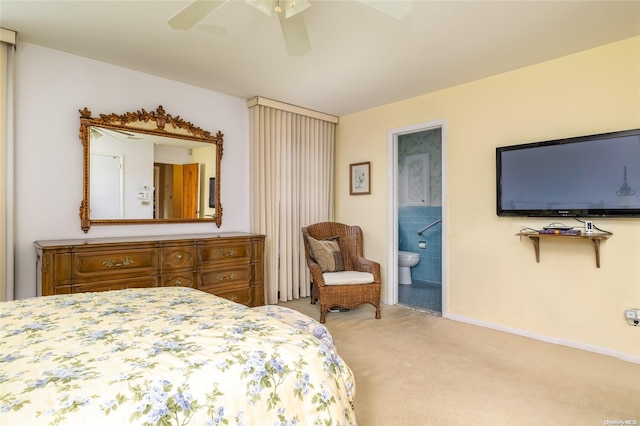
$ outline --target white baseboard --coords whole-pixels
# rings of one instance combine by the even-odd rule
[[[456,321],[470,324],[500,331],[533,339],[545,342],[564,346],[613,357],[617,358],[624,361],[633,363],[640,364],[640,356],[635,356],[607,348],[600,347],[567,339],[557,338],[541,335],[527,331],[478,320],[455,314],[447,314],[442,317]]]

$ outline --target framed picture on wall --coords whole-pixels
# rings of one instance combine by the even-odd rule
[[[350,195],[361,195],[370,194],[370,162],[364,162],[362,163],[356,163],[350,164]]]

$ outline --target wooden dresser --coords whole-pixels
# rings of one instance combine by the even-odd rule
[[[49,295],[112,290],[137,287],[176,286],[193,287],[251,307],[264,305],[264,235],[244,233],[220,233],[214,234],[172,235],[159,236],[36,241],[38,295]]]

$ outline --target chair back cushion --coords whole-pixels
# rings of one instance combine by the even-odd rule
[[[373,274],[367,272],[349,271],[341,271],[339,272],[326,272],[322,274],[326,286],[327,285],[342,285],[365,284],[374,283],[374,278]]]
[[[359,257],[362,257],[363,245],[362,230],[357,226],[352,226],[336,222],[321,222],[303,227],[303,235],[307,235],[318,240],[336,239],[342,253],[343,265],[344,270],[359,270]],[[309,248],[309,244],[305,244],[305,248]]]
[[[310,236],[306,236],[307,243],[311,251],[311,256],[321,268],[322,272],[329,272],[344,271],[343,257],[338,242],[338,236],[321,240],[318,240]]]

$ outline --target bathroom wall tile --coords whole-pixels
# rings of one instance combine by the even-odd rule
[[[401,207],[398,211],[399,235],[399,250],[419,253],[420,257],[420,262],[412,271],[412,276],[415,280],[435,282],[441,282],[441,278],[442,274],[441,269],[441,241],[442,237],[441,224],[438,224],[418,235],[417,232],[434,221],[440,219],[442,210],[440,206],[407,206]],[[418,245],[420,241],[425,241],[427,249],[420,249]]]

